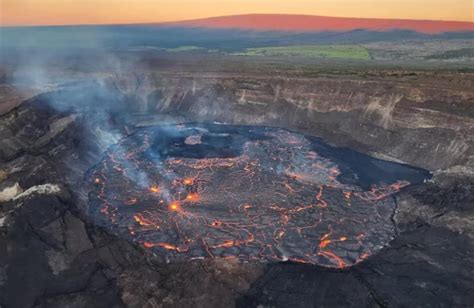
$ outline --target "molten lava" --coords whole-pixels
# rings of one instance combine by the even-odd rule
[[[389,242],[395,234],[391,217],[396,203],[391,196],[412,181],[420,181],[423,177],[417,169],[360,156],[357,160],[363,167],[347,162],[339,149],[335,149],[307,137],[280,129],[215,125],[181,125],[173,127],[157,127],[145,129],[119,143],[108,151],[103,161],[90,170],[89,179],[91,183],[90,210],[96,219],[115,232],[126,235],[170,262],[205,258],[236,258],[247,261],[269,260],[302,262],[330,267],[346,267],[362,261]],[[393,179],[387,184],[383,184],[386,178]],[[355,157],[350,152],[346,157]]]
[[[183,180],[183,184],[188,185],[192,185],[193,183],[193,179],[191,178],[186,178]]]
[[[169,204],[169,210],[175,212],[177,212],[181,210],[181,207],[179,202],[175,201],[174,201]]]
[[[193,202],[197,202],[201,199],[200,198],[199,194],[195,193],[189,193],[186,197],[186,201]]]
[[[158,193],[160,192],[160,188],[157,186],[152,186],[149,188],[150,192],[154,193]]]

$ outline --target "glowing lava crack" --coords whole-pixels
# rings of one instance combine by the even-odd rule
[[[90,194],[90,213],[99,221],[118,234],[126,234],[167,261],[183,261],[208,257],[236,258],[247,261],[260,260],[289,260],[331,267],[345,267],[357,263],[387,244],[395,234],[391,217],[396,204],[391,195],[404,186],[425,179],[427,174],[418,169],[374,159],[352,151],[330,147],[313,138],[274,128],[191,124],[175,126],[158,126],[142,130],[111,148],[100,163],[90,170],[88,178],[93,188]]]

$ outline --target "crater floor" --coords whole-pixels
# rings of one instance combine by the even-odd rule
[[[403,187],[426,178],[426,174],[418,169],[378,160],[349,150],[333,148],[303,135],[276,128],[187,124],[147,128],[122,141],[107,152],[102,162],[89,171],[89,179],[93,188],[90,197],[90,212],[101,222],[118,233],[126,234],[167,261],[183,261],[210,257],[235,258],[246,261],[265,260],[289,260],[331,267],[346,267],[361,261],[381,248],[393,238],[394,228],[391,218],[396,204],[391,195]]]

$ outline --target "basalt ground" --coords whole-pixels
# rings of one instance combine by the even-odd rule
[[[258,64],[241,58],[211,59],[209,56],[147,58],[136,64],[134,72],[116,70],[84,61],[72,71],[60,65],[52,70],[46,83],[14,83],[7,68],[2,79],[7,107],[0,118],[0,304],[7,307],[308,307],[308,306],[473,306],[474,247],[473,194],[474,78],[472,73],[454,66],[442,69],[373,63],[373,65],[306,62],[307,65],[277,60]],[[198,125],[163,148],[160,142],[155,148],[164,169],[152,169],[146,162],[156,162],[149,156],[137,164],[129,151],[121,152],[117,145],[123,144],[132,152],[140,148],[133,141],[143,145],[145,136],[152,136],[160,126]],[[246,139],[235,148],[226,148],[223,154],[215,149],[222,144],[202,129],[211,127],[249,127],[260,133],[286,137],[257,148],[263,137]],[[328,215],[333,222],[333,234],[323,222],[318,230],[299,233],[284,221],[285,211],[294,222],[307,226],[305,218]],[[427,170],[433,177],[393,191],[388,185],[410,179],[389,175],[398,169]],[[375,196],[370,188],[374,177],[363,177],[371,168],[350,172],[342,166],[359,166],[369,162],[385,172],[385,186]],[[375,248],[366,256],[357,239],[358,231],[387,230],[381,238],[383,246]],[[377,196],[385,196],[383,219],[361,222],[339,221],[351,201],[351,214],[371,216],[377,210]],[[124,185],[131,170],[146,170],[157,183],[148,183],[144,186]],[[233,231],[228,209],[235,212],[234,216],[255,223],[267,222],[267,229],[257,230],[254,224]],[[310,258],[289,240],[309,235]],[[240,257],[251,234],[260,243],[242,256],[257,256],[258,262]],[[177,229],[172,222],[185,223],[189,218],[181,214],[202,215],[184,229]],[[315,138],[324,145],[316,151],[298,138]],[[265,204],[260,222],[247,205]],[[257,197],[240,200],[235,191],[242,187]],[[324,146],[346,154],[321,156]],[[255,252],[264,246],[275,253],[266,258]],[[257,194],[271,190],[292,201],[282,202],[283,197]],[[107,212],[104,202],[110,205],[109,210],[123,205],[125,212]],[[291,247],[301,259],[285,260]],[[207,239],[207,245],[185,242],[199,237]],[[160,238],[155,226],[173,231]],[[195,207],[193,202],[215,212],[212,216]],[[167,198],[149,184],[171,191]],[[173,178],[163,178],[163,170],[173,171]],[[287,140],[303,142],[302,150]],[[110,222],[123,227],[120,232],[110,227]],[[196,153],[213,153],[213,157],[194,156]],[[340,256],[351,249],[359,254]],[[101,188],[109,189],[101,200]],[[313,163],[323,168],[315,173]],[[196,231],[207,230],[208,238]],[[205,246],[214,257],[206,257]],[[212,175],[220,181],[208,182]],[[348,164],[339,160],[356,159]],[[195,146],[206,144],[199,152]]]

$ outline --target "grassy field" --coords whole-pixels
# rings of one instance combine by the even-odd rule
[[[205,49],[201,47],[195,46],[179,46],[181,47],[173,48],[167,48],[166,51],[169,52],[173,53],[176,52],[181,52],[198,51],[204,51]]]
[[[287,56],[310,57],[338,58],[368,60],[370,56],[367,48],[357,45],[301,45],[297,46],[270,47],[248,48],[244,52],[236,53],[235,55],[258,56]]]

